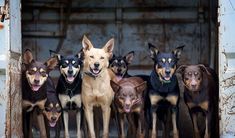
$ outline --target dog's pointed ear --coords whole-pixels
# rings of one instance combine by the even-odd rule
[[[138,93],[142,93],[146,88],[147,86],[147,82],[145,81],[143,82],[137,86],[135,88]]]
[[[119,91],[120,87],[117,83],[111,80],[110,79],[110,84],[112,88],[115,93]]]
[[[179,59],[183,50],[184,46],[184,45],[177,47],[176,49],[171,52],[177,57],[175,58]]]
[[[155,57],[159,52],[159,51],[153,44],[149,43],[148,44],[150,52],[150,56],[153,60]]]
[[[84,35],[83,37],[82,44],[83,48],[83,52],[85,52],[91,49],[92,47],[93,49],[93,46],[90,40]]]
[[[124,56],[124,57],[128,64],[130,64],[132,61],[134,57],[134,51],[129,52],[127,55]]]
[[[23,55],[23,63],[27,65],[34,61],[34,60],[31,50],[27,49],[26,49]]]
[[[180,65],[176,71],[176,73],[178,73],[182,75],[183,74],[185,69],[187,66],[188,65],[181,65],[181,67]]]
[[[49,72],[55,69],[59,62],[58,58],[55,56],[50,58],[44,63],[47,67],[47,71]]]
[[[201,64],[198,64],[198,66],[201,70],[209,75],[210,75],[212,74],[208,71],[207,67],[204,66],[206,65]]]
[[[82,60],[84,59],[84,55],[83,48],[77,53],[79,54],[74,55],[77,57]]]
[[[112,58],[114,46],[114,38],[111,38],[105,45],[103,48],[105,51],[105,52],[109,54],[109,59]]]
[[[59,61],[64,57],[62,56],[55,51],[51,50],[49,50],[50,54],[50,57],[57,57],[57,58]]]

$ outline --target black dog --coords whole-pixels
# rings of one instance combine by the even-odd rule
[[[151,105],[152,119],[152,138],[154,138],[157,136],[157,132],[158,128],[156,124],[157,124],[157,119],[158,117],[161,121],[160,114],[166,110],[168,114],[168,109],[171,109],[172,120],[173,130],[173,136],[174,138],[178,138],[179,134],[177,126],[177,113],[178,109],[177,108],[178,104],[179,92],[179,88],[177,79],[176,75],[174,75],[176,68],[177,61],[179,60],[181,53],[182,50],[184,46],[181,46],[177,48],[173,51],[169,53],[165,53],[159,52],[157,48],[153,45],[149,43],[149,47],[151,55],[152,60],[153,58],[154,64],[154,69],[151,74],[150,76],[150,80],[149,97]],[[165,134],[170,132],[164,132],[165,136],[166,135],[168,134]],[[165,126],[165,131],[167,128],[165,124]],[[167,115],[163,115],[163,117],[165,116]]]
[[[132,62],[134,55],[134,51],[132,51],[130,52],[124,56],[116,56],[114,55],[110,61],[110,67],[112,71],[113,71],[116,76],[117,81],[119,81],[123,78],[131,77],[128,73],[128,65]]]
[[[42,112],[44,113],[47,127],[47,137],[50,138],[50,130],[51,128],[55,128],[55,137],[58,138],[60,137],[60,132],[61,124],[60,119],[61,121],[61,114],[62,110],[61,105],[59,100],[58,95],[56,91],[55,86],[51,78],[49,77],[48,76],[47,85],[47,99],[45,105],[45,110]]]
[[[70,55],[65,57],[61,55],[57,54],[55,54],[58,58],[59,62],[59,66],[61,75],[60,75],[56,89],[59,95],[59,99],[63,110],[63,115],[65,131],[65,138],[69,138],[68,119],[69,119],[68,115],[68,111],[70,110],[74,110],[77,112],[76,115],[77,133],[77,137],[81,137],[81,129],[80,131],[81,125],[81,114],[82,109],[81,94],[81,85],[82,81],[81,76],[81,68],[83,64],[82,57],[82,53],[78,53],[77,55]]]
[[[47,98],[47,89],[48,91],[47,82],[48,76],[50,71],[54,69],[58,63],[56,58],[50,58],[47,62],[43,63],[34,60],[32,53],[30,50],[26,50],[23,55],[23,62],[22,83],[22,95],[23,103],[22,101],[23,113],[23,129],[24,137],[29,138],[27,137],[32,137],[32,131],[33,113],[37,112],[36,113],[37,121],[41,137],[46,137],[46,131],[44,121],[43,113],[44,108]]]

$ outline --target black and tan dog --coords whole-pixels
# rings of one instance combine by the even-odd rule
[[[51,78],[49,77],[48,76],[47,85],[47,99],[45,105],[45,110],[43,112],[44,116],[45,114],[47,129],[47,137],[49,138],[50,136],[50,128],[55,128],[55,137],[57,138],[61,137],[60,136],[61,121],[60,123],[62,110],[60,103],[57,92],[56,91],[55,86]]]
[[[184,98],[185,102],[188,107],[191,118],[193,124],[194,132],[194,137],[196,138],[200,138],[202,133],[199,132],[198,121],[197,116],[200,111],[204,113],[205,117],[205,123],[204,138],[215,138],[219,137],[218,132],[218,99],[218,79],[217,75],[214,70],[211,69],[201,64],[197,65],[183,65],[178,68],[177,71],[178,72],[182,75],[182,79],[185,87],[184,92]]]
[[[118,112],[118,116],[117,117],[120,130],[119,135],[120,138],[125,138],[124,124],[125,116],[125,114],[128,120],[128,125],[130,129],[131,127],[132,133],[132,137],[134,137],[143,138],[145,134],[145,126],[144,105],[144,93],[147,86],[146,81],[143,81],[141,78],[137,77],[128,77],[130,78],[125,78],[121,80],[116,83],[112,81],[111,80],[111,85],[115,93],[114,100],[115,106]],[[134,119],[136,115],[138,124],[136,124]],[[137,130],[137,135],[136,132],[136,128]]]
[[[179,97],[179,90],[178,81],[176,75],[174,75],[176,69],[177,61],[179,60],[183,46],[177,48],[171,52],[167,53],[160,52],[155,46],[149,43],[149,47],[151,56],[154,62],[154,69],[151,74],[150,76],[150,80],[149,97],[151,105],[152,119],[152,132],[151,137],[153,138],[157,137],[157,132],[158,130],[157,123],[158,125],[157,118],[159,118],[162,113],[162,111],[169,111],[166,109],[171,109],[172,122],[173,128],[173,136],[174,138],[178,138],[179,134],[177,124],[178,101]],[[167,135],[168,131],[163,133]],[[163,108],[163,110],[160,109]]]
[[[81,75],[81,69],[83,64],[82,59],[82,53],[79,53],[75,55],[64,56],[55,53],[58,59],[60,72],[61,74],[58,81],[56,89],[62,107],[63,113],[63,118],[65,130],[65,138],[69,138],[69,131],[68,127],[69,117],[68,111],[71,110],[75,110],[76,112],[77,135],[77,137],[81,138],[81,116],[82,112],[81,91],[81,86],[82,82]]]
[[[132,61],[134,57],[134,51],[132,51],[128,53],[124,56],[117,56],[113,55],[112,59],[110,61],[110,67],[112,71],[113,71],[116,76],[117,81],[119,81],[123,78],[131,77],[128,73],[128,66]]]
[[[34,60],[32,53],[30,50],[26,50],[23,55],[23,62],[22,83],[22,96],[23,102],[22,100],[23,114],[23,130],[24,136],[25,138],[32,137],[32,131],[33,113],[36,112],[38,127],[39,125],[40,137],[46,138],[47,137],[46,132],[43,114],[44,107],[47,99],[47,80],[49,72],[55,68],[57,64],[58,63],[56,58],[50,58],[47,62],[43,63]]]

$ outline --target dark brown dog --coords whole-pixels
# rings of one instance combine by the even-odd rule
[[[118,112],[118,121],[120,130],[119,134],[121,135],[119,137],[125,138],[124,125],[124,117],[126,113],[127,117],[129,123],[129,127],[133,129],[133,134],[135,134],[136,127],[137,129],[138,127],[137,133],[137,137],[144,137],[144,124],[145,120],[144,115],[144,109],[143,111],[144,105],[144,92],[147,86],[145,81],[138,77],[131,77],[129,78],[125,78],[121,80],[117,83],[111,81],[111,85],[115,93],[114,100],[114,102]],[[136,114],[138,118],[138,125],[136,126],[132,116]]]
[[[178,72],[182,75],[182,79],[185,87],[184,94],[184,98],[185,102],[188,107],[190,115],[192,120],[194,131],[194,137],[196,138],[200,138],[200,134],[197,122],[197,115],[198,111],[202,111],[204,113],[205,117],[205,124],[206,126],[204,134],[204,138],[209,138],[209,137],[213,138],[218,137],[217,133],[218,133],[218,98],[217,100],[218,94],[218,79],[216,74],[212,69],[208,68],[201,64],[197,65],[183,65],[178,68],[177,72]]]
[[[36,112],[38,126],[39,126],[40,133],[40,137],[44,137],[43,138],[47,137],[45,128],[44,119],[42,112],[44,109],[45,104],[47,99],[47,79],[50,71],[54,69],[57,64],[58,63],[56,58],[51,58],[44,63],[39,62],[34,60],[32,53],[30,50],[26,50],[23,55],[23,61],[22,84],[22,92],[23,120],[23,129],[24,137],[29,138],[27,137],[32,137],[32,123],[33,113]]]

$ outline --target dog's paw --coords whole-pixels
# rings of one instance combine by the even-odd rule
[[[195,132],[195,138],[201,138],[200,133],[201,132]]]
[[[151,138],[156,138],[157,136],[157,134],[156,133],[152,133],[151,136]]]
[[[179,138],[179,136],[178,131],[177,133],[173,133],[173,138]]]
[[[209,138],[209,134],[206,134],[205,133],[204,138]]]
[[[103,134],[103,138],[109,138],[108,132],[107,134]]]

